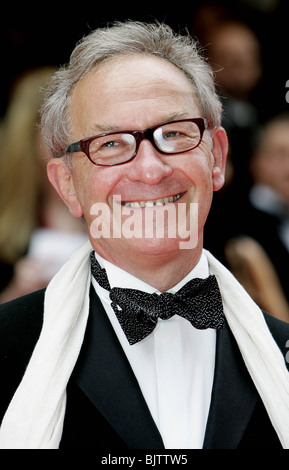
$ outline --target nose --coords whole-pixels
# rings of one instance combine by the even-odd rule
[[[132,181],[141,181],[147,184],[152,185],[158,184],[162,179],[172,174],[173,170],[170,161],[170,157],[166,157],[159,153],[149,141],[145,139],[140,144],[136,156],[128,165],[126,176]]]

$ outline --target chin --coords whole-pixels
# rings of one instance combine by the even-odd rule
[[[183,251],[181,248],[181,243],[185,240],[179,239],[173,239],[167,238],[159,239],[161,238],[143,239],[135,239],[130,239],[130,251],[135,253],[140,256],[160,256],[173,254],[177,254],[178,252]]]

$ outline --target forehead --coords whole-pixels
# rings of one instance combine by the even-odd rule
[[[142,119],[146,116],[156,120],[163,114],[192,114],[186,117],[193,117],[191,108],[194,107],[196,116],[199,114],[198,110],[199,106],[191,83],[184,73],[175,66],[164,60],[150,56],[125,56],[118,59],[112,60],[102,64],[101,68],[91,71],[76,85],[71,98],[71,111],[75,125],[89,126],[89,121],[97,120],[107,124],[113,124],[112,119],[116,121],[122,114],[122,120],[135,117],[142,112]]]
[[[109,77],[109,79],[114,78],[114,84],[121,83],[123,79],[128,80],[131,84],[139,85],[139,80],[145,81],[165,82],[177,85],[179,87],[187,87],[190,83],[186,76],[181,70],[171,63],[163,59],[152,56],[139,55],[129,55],[120,57],[104,64],[100,71],[101,74]]]

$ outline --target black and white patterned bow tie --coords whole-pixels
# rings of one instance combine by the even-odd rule
[[[101,287],[107,289],[110,293],[111,305],[128,340],[131,345],[140,341],[150,334],[156,326],[158,318],[165,320],[170,318],[176,314],[188,320],[196,329],[206,329],[208,328],[219,329],[224,327],[224,318],[222,301],[217,281],[214,274],[205,279],[196,278],[191,280],[176,293],[174,294],[166,292],[159,294],[155,293],[151,294],[134,289],[120,288],[115,287],[111,289],[105,269],[102,269],[95,257],[94,252],[91,252],[91,266],[92,274]]]

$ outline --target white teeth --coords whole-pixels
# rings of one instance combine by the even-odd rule
[[[149,207],[160,206],[164,206],[165,204],[172,203],[178,200],[183,194],[184,193],[181,193],[174,196],[162,198],[163,199],[158,199],[154,201],[145,201],[127,202],[123,203],[124,206],[132,208]]]

